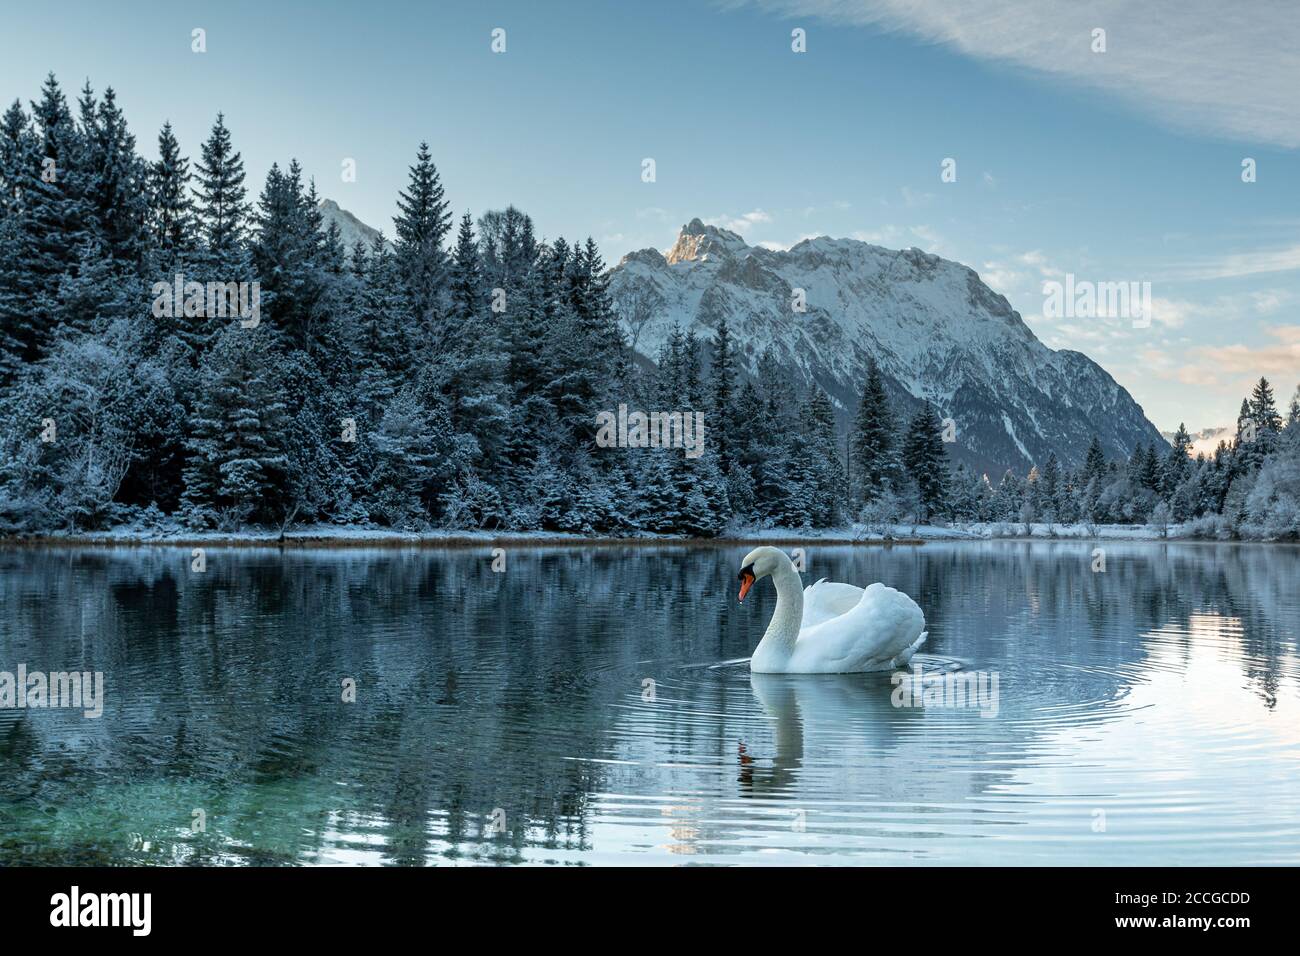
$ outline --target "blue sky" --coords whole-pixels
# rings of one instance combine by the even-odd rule
[[[218,110],[224,111],[256,192],[271,162],[297,157],[325,195],[390,234],[396,195],[419,140],[428,139],[456,213],[516,204],[532,214],[544,236],[594,236],[611,263],[632,248],[670,246],[680,225],[696,216],[739,231],[750,242],[785,247],[811,234],[861,238],[891,247],[915,246],[967,263],[1008,298],[1049,346],[1080,349],[1108,368],[1161,428],[1228,424],[1252,378],[1266,373],[1284,403],[1300,379],[1300,77],[1300,19],[1282,3],[1258,0],[1225,13],[1211,0],[1166,4],[908,0],[663,0],[651,5],[583,0],[512,3],[141,3],[71,3],[10,9],[0,47],[0,97],[31,100],[50,69],[72,95],[87,77],[96,89],[113,85],[146,155],[154,155],[156,130],[168,118],[192,158]],[[1145,329],[1119,318],[1044,318],[1043,282],[1067,274],[1092,282],[1152,282],[1154,320]],[[807,53],[791,51],[791,29],[806,29]],[[206,30],[207,53],[191,52],[191,30]],[[940,163],[955,158],[957,182],[940,182]],[[357,182],[340,181],[343,158],[356,159]],[[506,53],[491,52],[491,30],[506,30]],[[1257,182],[1240,180],[1245,157],[1257,161]],[[641,162],[655,159],[656,182],[642,182]],[[1106,52],[1092,51],[1094,28],[1106,29]]]

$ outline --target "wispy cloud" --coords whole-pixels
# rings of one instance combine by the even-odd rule
[[[1298,270],[1300,266],[1300,244],[1241,253],[1233,253],[1217,257],[1195,261],[1174,269],[1175,278],[1191,280],[1207,280],[1226,279]]]
[[[706,219],[705,223],[723,228],[741,235],[746,235],[756,224],[769,223],[773,220],[770,214],[760,208],[738,216],[722,216]]]
[[[1213,368],[1229,373],[1257,375],[1261,373],[1289,376],[1293,379],[1300,376],[1300,325],[1274,326],[1265,330],[1275,341],[1262,346],[1253,347],[1242,344],[1201,347],[1196,350],[1196,354]]]
[[[945,245],[944,241],[930,226],[922,224],[905,226],[886,224],[875,230],[858,230],[851,233],[850,238],[890,248],[902,248],[915,246],[925,251],[942,255]]]
[[[1180,128],[1251,142],[1271,143],[1290,148],[1300,147],[1300,110],[1296,110],[1296,92],[1300,87],[1300,21],[1293,0],[1258,0],[1236,4],[1215,0],[1149,0],[1143,3],[1107,2],[1085,4],[1070,0],[810,0],[748,0],[777,12],[902,32],[930,42],[946,44],[974,58],[1007,63],[1107,92],[1144,112]],[[1106,53],[1092,52],[1093,29],[1106,30]]]

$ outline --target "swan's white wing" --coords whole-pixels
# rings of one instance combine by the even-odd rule
[[[925,639],[924,615],[911,597],[877,582],[863,591],[860,601],[847,612],[802,631],[791,656],[790,671],[808,673],[843,673],[888,669],[905,665]]]
[[[864,589],[848,584],[830,582],[823,578],[804,589],[804,607],[801,630],[805,630],[846,613],[856,607],[863,597]]]

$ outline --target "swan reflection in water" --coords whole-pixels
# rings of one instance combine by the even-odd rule
[[[957,800],[985,790],[990,782],[986,775],[953,775],[947,758],[955,750],[969,748],[972,722],[987,724],[974,709],[929,710],[916,706],[894,706],[896,683],[891,674],[783,675],[750,673],[750,684],[754,697],[772,723],[772,741],[742,740],[738,745],[738,780],[741,796],[792,798],[816,797],[823,793],[846,792],[870,802],[916,804]],[[926,658],[926,671],[952,673],[960,666],[951,660]],[[904,680],[915,681],[911,673]]]
[[[771,718],[773,739],[770,751],[760,743],[741,741],[738,746],[739,780],[743,792],[754,795],[787,794],[793,792],[805,762],[834,761],[847,750],[860,754],[888,749],[898,741],[902,725],[917,716],[914,712],[890,705],[891,683],[887,674],[791,675],[750,673],[750,686],[765,715]]]

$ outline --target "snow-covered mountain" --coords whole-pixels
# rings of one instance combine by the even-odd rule
[[[898,416],[909,415],[924,398],[957,423],[953,456],[997,478],[1008,467],[1022,474],[1053,451],[1065,463],[1080,462],[1095,431],[1109,457],[1127,456],[1136,445],[1162,440],[1131,396],[1103,369],[1078,351],[1052,350],[1039,341],[1004,297],[990,289],[971,268],[915,249],[896,251],[854,240],[820,237],[800,242],[786,252],[748,246],[736,233],[694,220],[684,226],[667,256],[652,248],[630,253],[611,271],[611,289],[634,349],[653,361],[675,324],[710,340],[720,317],[726,316],[746,371],[753,372],[760,354],[770,345],[799,389],[814,380],[828,391],[845,422],[856,411],[869,355],[879,363]],[[802,289],[807,308],[802,313],[792,306]]]
[[[341,208],[333,199],[322,199],[317,203],[322,216],[322,228],[327,228],[331,222],[338,224],[344,249],[350,253],[353,244],[359,239],[364,243],[368,251],[379,231],[361,221],[350,212]]]

